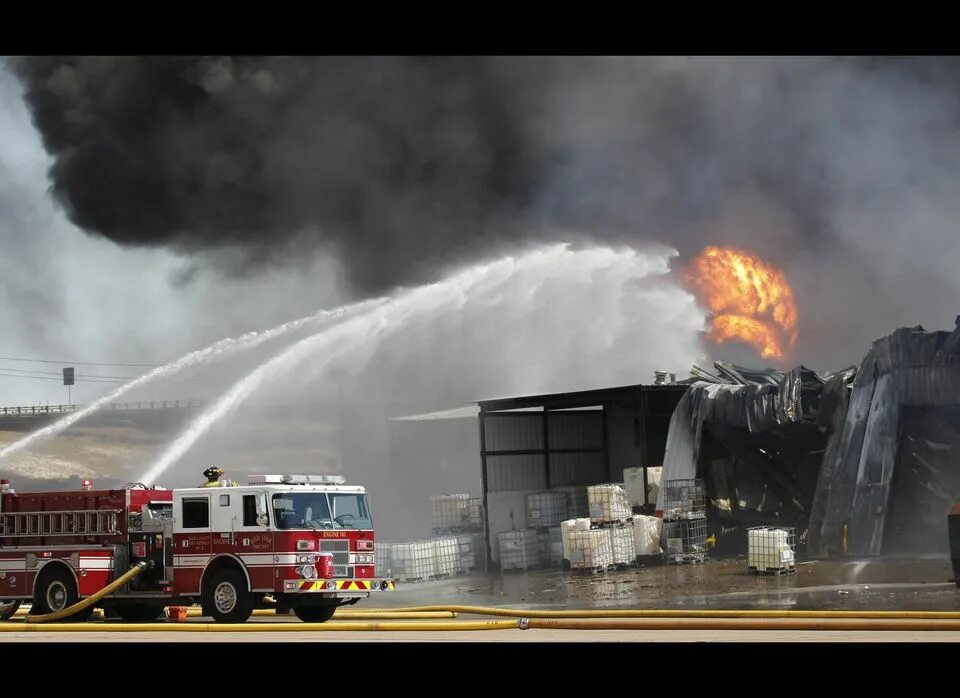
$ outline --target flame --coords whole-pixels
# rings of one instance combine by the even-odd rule
[[[719,344],[732,340],[741,340],[753,346],[763,358],[782,358],[785,344],[793,348],[798,338],[796,304],[792,290],[782,271],[748,251],[712,246],[707,246],[703,252],[682,269],[682,276],[699,301],[713,313],[709,337]]]

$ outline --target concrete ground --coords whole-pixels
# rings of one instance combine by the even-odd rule
[[[960,611],[960,592],[955,587],[949,559],[834,561],[813,561],[799,564],[794,574],[775,576],[753,574],[747,570],[745,556],[710,560],[698,565],[650,565],[597,575],[582,575],[560,570],[498,573],[398,585],[396,593],[382,594],[363,602],[363,607],[437,604],[489,605],[518,608],[657,608],[843,610],[919,610]]]
[[[823,561],[801,564],[793,575],[759,577],[747,572],[745,558],[728,558],[691,566],[654,565],[599,575],[583,576],[557,570],[472,575],[422,583],[399,584],[396,593],[381,593],[356,605],[357,610],[414,605],[479,605],[518,609],[651,608],[705,609],[886,610],[960,611],[960,591],[954,586],[949,560],[938,559],[910,560]],[[756,642],[915,642],[960,641],[960,632],[942,631],[674,630],[586,630],[507,629],[476,631],[379,631],[235,633],[213,632],[0,632],[0,642],[93,642],[137,640],[156,642],[332,641],[533,642],[701,642],[705,641]],[[251,623],[299,623],[295,618],[256,618]],[[457,619],[439,622],[452,624],[479,618],[465,615]]]

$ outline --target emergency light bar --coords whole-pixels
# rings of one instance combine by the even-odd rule
[[[346,481],[345,477],[337,475],[311,475],[271,474],[269,475],[251,475],[247,483],[251,485],[274,484],[344,484]]]

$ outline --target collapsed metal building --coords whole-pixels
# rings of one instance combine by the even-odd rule
[[[938,553],[946,552],[946,516],[960,491],[960,317],[955,330],[929,332],[920,327],[900,329],[876,341],[860,365],[822,377],[802,366],[785,373],[770,369],[755,371],[718,362],[714,374],[694,366],[695,379],[677,406],[671,420],[664,459],[663,479],[703,478],[706,482],[713,527],[719,539],[738,540],[746,527],[754,525],[786,525],[796,527],[798,543],[814,556]]]

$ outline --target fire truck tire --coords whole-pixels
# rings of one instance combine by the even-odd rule
[[[117,604],[116,609],[117,613],[122,620],[128,621],[145,622],[158,619],[164,616],[163,608],[156,605],[148,604],[128,603],[130,604]]]
[[[41,614],[47,614],[60,611],[79,602],[79,596],[74,578],[66,569],[59,566],[42,574],[35,588],[34,606],[40,610]],[[89,619],[93,613],[94,608],[92,605],[66,618],[64,622],[83,622]]]
[[[14,616],[21,604],[21,600],[14,600],[12,601],[0,601],[0,621],[8,620]]]
[[[307,605],[303,606],[298,606],[293,609],[295,614],[301,621],[311,623],[322,623],[330,620],[333,616],[337,607],[336,605],[324,606]]]
[[[246,622],[252,614],[253,608],[253,597],[247,590],[244,575],[238,571],[230,569],[225,569],[214,574],[203,590],[202,606],[216,622],[241,623]]]

